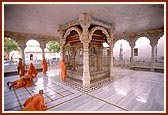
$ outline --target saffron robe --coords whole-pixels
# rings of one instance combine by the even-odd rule
[[[19,80],[14,80],[16,81],[12,82],[13,88],[16,89],[23,87],[26,87],[24,86],[28,87],[33,85],[33,80],[31,76],[29,75],[24,75],[26,76],[22,76]]]
[[[60,63],[61,75],[62,81],[65,81],[66,79],[66,66],[64,61],[62,59]]]
[[[22,76],[19,80],[15,80],[12,84],[15,89],[17,89],[25,86],[26,83],[23,77]]]
[[[25,66],[20,60],[17,66],[18,72],[18,73],[20,76],[21,78],[25,73]]]
[[[33,77],[29,75],[25,75],[24,78],[25,82],[25,86],[28,87],[33,85]]]
[[[43,71],[42,69],[43,73],[43,74],[47,74],[46,73],[48,69],[47,63],[45,59],[42,61],[42,65]]]
[[[30,65],[28,71],[27,70],[27,75],[29,75],[33,77],[36,77],[38,73],[38,72],[33,65]]]
[[[33,96],[28,98],[23,105],[25,107],[21,110],[24,111],[45,111],[47,109],[47,105],[46,107],[44,103],[44,98],[42,94],[36,94]]]

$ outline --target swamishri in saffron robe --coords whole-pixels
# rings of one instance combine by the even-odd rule
[[[64,59],[62,58],[60,62],[60,66],[61,72],[60,70],[61,74],[62,81],[65,81],[66,79],[66,67]]]
[[[47,110],[47,106],[45,106],[43,94],[43,90],[40,90],[38,94],[36,94],[33,96],[28,98],[23,105],[25,107],[20,111],[43,111]]]
[[[22,63],[22,58],[19,58],[19,61],[17,67],[18,73],[20,76],[21,78],[25,73],[25,65],[26,64]]]
[[[43,71],[42,69],[43,74],[47,74],[46,73],[48,69],[47,63],[45,58],[43,58],[42,65]]]
[[[37,76],[38,72],[35,68],[33,64],[34,63],[30,63],[30,65],[28,69],[27,74],[28,75],[32,76],[34,78]]]
[[[28,75],[25,75],[19,78],[19,79],[12,82],[7,82],[7,86],[9,86],[9,90],[10,89],[13,87],[15,89],[17,89],[23,87],[28,87],[33,85],[33,81],[32,76]],[[8,85],[10,85],[11,83],[11,86]]]

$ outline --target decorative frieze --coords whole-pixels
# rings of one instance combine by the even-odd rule
[[[19,39],[24,39],[25,40],[26,38],[26,42],[27,41],[31,39],[35,39],[39,41],[45,38],[46,41],[51,41],[52,40],[59,41],[58,37],[51,36],[38,34],[25,33],[17,32],[8,31],[4,31],[4,37],[9,37],[17,41],[21,40]]]

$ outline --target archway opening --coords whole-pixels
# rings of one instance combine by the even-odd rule
[[[131,48],[128,41],[127,41],[123,39],[116,41],[116,43],[114,45],[113,52],[114,60],[114,64],[115,68],[117,66],[125,67],[129,67],[130,63],[131,52]]]
[[[49,70],[51,68],[59,68],[59,63],[61,56],[60,50],[60,46],[58,42],[54,40],[49,41],[46,45],[46,48],[44,50],[45,54],[45,58],[48,64],[48,66],[50,66]]]
[[[151,51],[150,40],[146,37],[140,37],[136,40],[135,44],[136,44],[134,48],[134,65],[141,66],[150,66],[151,58]],[[138,52],[135,52],[136,51]]]
[[[165,43],[164,39],[165,39],[164,35],[161,37],[160,38],[158,41],[157,50],[157,62],[164,62],[164,43]]]
[[[37,40],[31,39],[32,40],[28,40],[26,44],[26,47],[24,51],[25,55],[25,61],[27,64],[31,62],[32,63],[40,63],[42,60],[42,50],[41,50],[39,42]]]

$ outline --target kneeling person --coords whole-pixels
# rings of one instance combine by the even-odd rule
[[[40,90],[38,94],[36,94],[33,96],[28,98],[23,105],[25,107],[21,110],[24,111],[43,111],[47,110],[47,105],[46,107],[44,103],[43,90]]]

